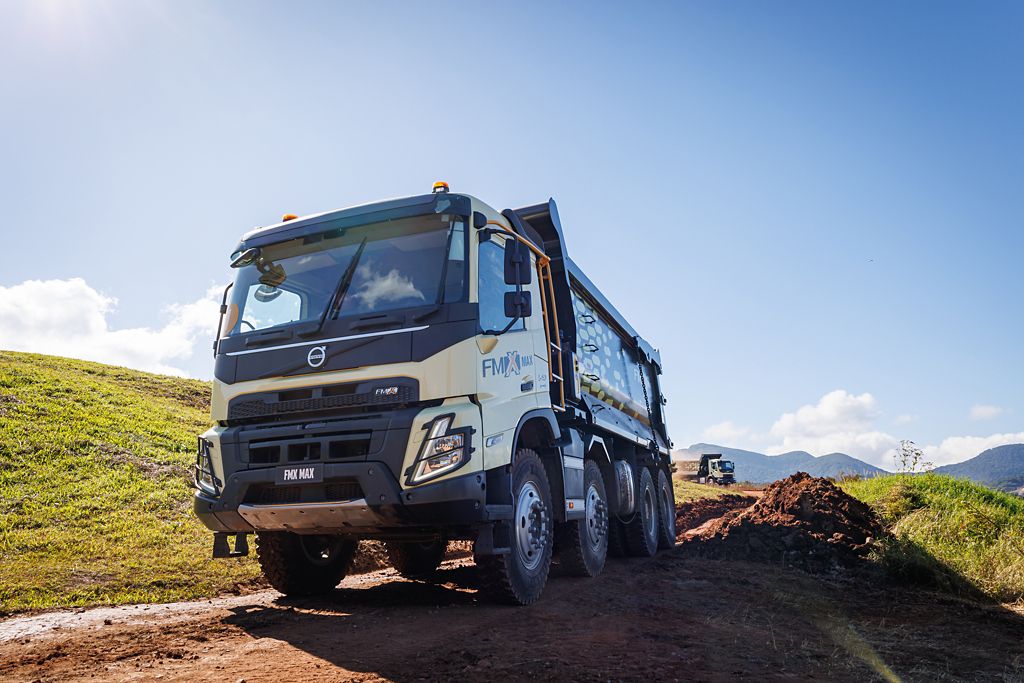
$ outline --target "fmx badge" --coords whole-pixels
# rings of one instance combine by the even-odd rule
[[[483,377],[494,376],[500,376],[509,377],[515,375],[520,375],[524,367],[532,366],[533,362],[533,355],[521,355],[517,350],[512,350],[497,358],[485,358],[482,362],[482,373]]]
[[[307,361],[310,367],[317,368],[324,364],[326,357],[326,346],[317,346],[310,349],[307,355]]]

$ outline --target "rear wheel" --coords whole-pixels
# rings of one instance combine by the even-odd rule
[[[536,601],[544,590],[550,567],[553,541],[550,487],[544,467],[538,455],[530,449],[519,449],[511,473],[513,514],[510,552],[503,555],[476,556],[481,592],[498,601],[526,606]]]
[[[319,535],[300,535],[288,532],[261,532],[256,534],[257,557],[264,575],[275,589],[288,596],[305,596],[327,593],[334,589],[350,570],[358,545],[358,541],[335,536]]]
[[[583,519],[575,520],[559,525],[559,557],[561,565],[569,575],[596,577],[603,570],[608,550],[608,504],[602,475],[596,463],[592,461],[586,461],[584,471],[584,501],[586,514]]]
[[[658,513],[657,494],[651,474],[650,469],[646,467],[640,467],[640,476],[637,500],[637,509],[631,522],[626,524],[625,533],[626,546],[630,555],[641,557],[651,557],[656,554],[658,547]]]
[[[659,510],[658,539],[658,546],[661,550],[675,547],[676,533],[674,491],[671,480],[663,469],[658,469],[657,487]]]
[[[628,553],[626,546],[624,525],[616,518],[613,517],[609,519],[608,534],[608,555],[617,558],[626,557]]]
[[[386,542],[386,548],[390,563],[405,578],[424,580],[433,577],[444,556],[447,549],[447,543],[442,538],[425,542]]]

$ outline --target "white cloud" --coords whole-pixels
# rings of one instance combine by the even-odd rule
[[[1024,432],[995,434],[986,437],[972,436],[955,436],[944,439],[938,446],[930,445],[923,448],[927,460],[938,466],[962,461],[973,457],[988,449],[1003,445],[1014,443],[1024,443]]]
[[[358,274],[365,279],[354,296],[362,300],[367,309],[373,309],[378,301],[396,301],[404,299],[412,299],[425,300],[423,293],[417,289],[411,280],[396,269],[392,269],[386,274],[376,273],[371,264],[367,263],[357,269]]]
[[[187,373],[171,364],[189,358],[198,340],[212,340],[217,325],[220,287],[211,288],[205,296],[191,303],[169,305],[164,312],[171,318],[163,327],[156,329],[149,327],[110,329],[107,318],[116,308],[117,300],[98,292],[79,277],[66,280],[29,280],[10,287],[0,287],[0,348],[86,359],[149,371],[182,376]]]
[[[976,421],[988,420],[996,418],[1005,412],[1003,408],[992,405],[976,404],[970,408],[970,419]]]
[[[704,430],[701,437],[702,441],[709,443],[725,445],[733,445],[738,443],[750,434],[750,428],[738,426],[728,420],[711,426]]]
[[[846,453],[888,470],[894,469],[894,454],[899,442],[898,438],[878,428],[877,424],[882,416],[876,400],[870,393],[855,395],[839,388],[822,396],[817,403],[805,405],[795,411],[785,413],[774,422],[767,435],[727,420],[709,427],[702,434],[702,441],[777,454],[801,449],[817,456],[837,452]],[[1024,443],[1024,432],[995,434],[988,436],[953,436],[946,438],[938,445],[922,446],[926,459],[937,466],[967,460],[990,448],[1011,443]],[[971,417],[986,419],[1007,412],[995,406],[974,406]],[[892,425],[905,425],[918,420],[918,415],[901,414],[891,420]]]
[[[819,456],[833,452],[844,452],[879,466],[890,466],[889,459],[899,439],[875,428],[874,423],[880,415],[875,398],[869,393],[853,395],[840,388],[824,395],[817,403],[803,406],[794,412],[784,414],[773,424],[770,433],[776,443],[766,451],[776,454],[794,450],[803,450]]]

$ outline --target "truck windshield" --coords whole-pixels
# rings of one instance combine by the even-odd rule
[[[288,324],[464,300],[466,275],[465,223],[462,218],[444,215],[429,215],[332,230],[262,247],[255,259],[237,269],[224,322],[223,336],[230,336]]]
[[[720,470],[723,472],[734,472],[734,464],[729,461],[720,461]]]

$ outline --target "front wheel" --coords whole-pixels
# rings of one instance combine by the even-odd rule
[[[592,577],[597,576],[603,569],[608,552],[608,535],[609,521],[607,497],[601,471],[595,462],[587,460],[584,469],[585,517],[559,525],[559,559],[562,566],[569,575]]]
[[[498,601],[511,604],[528,605],[536,601],[543,591],[549,572],[553,545],[551,499],[549,482],[542,462],[537,454],[529,449],[518,449],[511,473],[513,514],[510,552],[503,555],[476,556],[475,560],[478,570],[481,592]]]
[[[273,588],[288,596],[306,596],[327,593],[334,589],[350,570],[358,545],[358,541],[335,536],[321,535],[300,535],[288,532],[258,532],[256,536],[257,558],[264,575]]]

